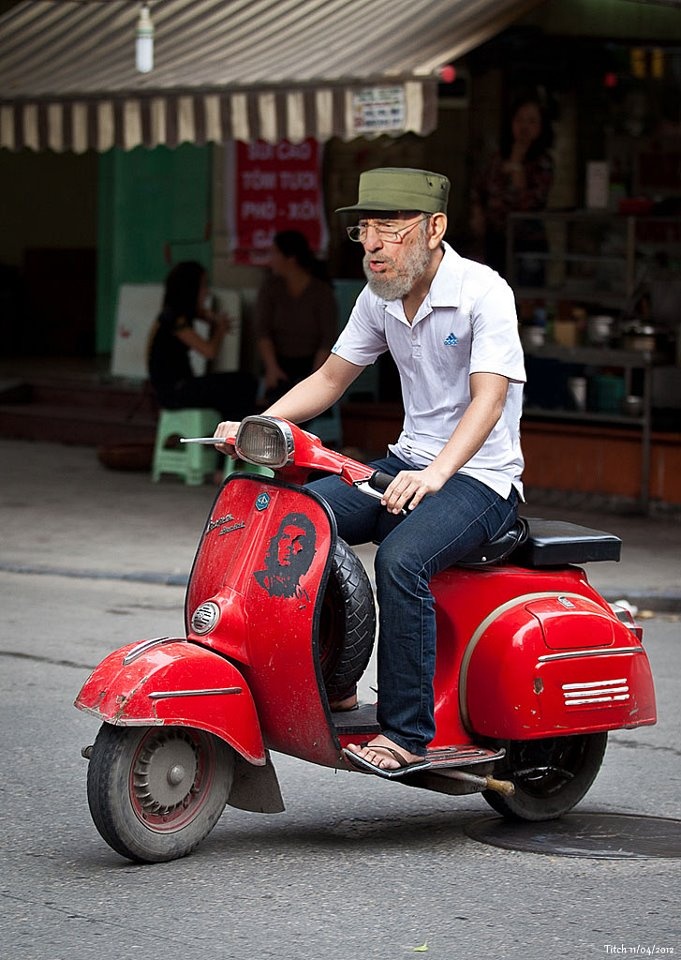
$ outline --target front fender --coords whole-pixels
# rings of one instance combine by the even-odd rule
[[[242,675],[234,665],[212,651],[186,640],[177,638],[162,638],[127,645],[106,657],[89,676],[75,700],[75,706],[112,725],[173,725],[196,727],[220,737],[252,763],[263,766],[267,760],[256,708],[250,691]]]

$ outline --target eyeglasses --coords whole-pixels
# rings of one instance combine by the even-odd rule
[[[430,219],[430,215],[424,215],[405,227],[399,228],[390,227],[379,221],[372,221],[350,226],[346,228],[348,237],[354,242],[363,243],[366,241],[369,227],[373,228],[380,240],[395,243],[401,243],[405,235],[420,223]]]

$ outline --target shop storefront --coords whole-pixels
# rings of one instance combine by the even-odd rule
[[[545,210],[511,216],[508,234],[508,278],[516,290],[529,376],[524,422],[528,485],[588,496],[596,495],[645,509],[652,503],[681,503],[681,173],[681,10],[625,2],[548,4],[472,52],[458,66],[465,81],[456,92],[443,89],[437,129],[426,141],[384,145],[393,162],[429,164],[448,172],[455,186],[449,238],[460,251],[477,255],[469,230],[470,184],[497,142],[504,112],[519,94],[536,92],[549,108],[554,124],[554,180]],[[378,450],[397,428],[398,384],[386,373],[368,436]],[[516,239],[526,219],[539,224],[544,240],[535,251],[517,248]],[[359,439],[372,408],[359,402],[348,410],[351,439]],[[338,152],[333,169],[355,163],[354,145],[334,145]],[[531,282],[524,267],[540,268]]]
[[[98,258],[98,286],[83,284],[81,302],[59,316],[60,341],[44,323],[49,352],[107,353],[111,346],[117,290],[122,282],[159,282],[173,259],[190,256],[206,262],[220,286],[253,289],[261,280],[257,260],[241,248],[235,208],[235,144],[299,144],[310,138],[320,146],[314,167],[323,214],[315,227],[347,309],[361,276],[357,250],[345,242],[332,211],[353,198],[359,173],[378,164],[420,166],[442,171],[452,178],[449,239],[462,253],[477,254],[469,231],[470,193],[475,174],[497,143],[504,113],[520,91],[537,90],[553,114],[555,175],[546,208],[539,214],[546,243],[543,249],[516,251],[509,231],[509,276],[517,290],[530,374],[525,432],[530,485],[616,495],[645,505],[649,500],[679,503],[681,394],[679,375],[681,139],[681,5],[669,0],[507,0],[476,4],[474,17],[467,2],[391,3],[391,31],[368,31],[362,17],[348,24],[347,5],[306,1],[304,20],[247,21],[222,29],[216,0],[159,2],[155,6],[158,71],[146,78],[130,74],[130,23],[120,22],[108,47],[95,44],[85,21],[71,34],[65,71],[54,70],[56,53],[69,45],[63,23],[49,63],[3,56],[4,90],[27,84],[21,95],[0,101],[0,161],[8,229],[0,246],[5,271],[25,274],[27,251],[42,251],[33,269],[51,260],[52,287],[36,274],[33,287],[57,296],[59,281],[87,273]],[[399,391],[390,363],[383,363],[346,407],[347,439],[362,446],[379,449],[399,421]],[[541,282],[530,286],[513,275],[532,252],[543,260]],[[97,74],[99,57],[105,90],[83,87],[83,71]],[[310,44],[303,59],[292,39],[304,25]],[[24,352],[40,338],[16,334],[16,349]],[[68,5],[43,4],[56,25]],[[182,52],[183,73],[169,69],[168,55]],[[28,330],[27,316],[18,314],[12,330]],[[38,200],[27,217],[25,199],[33,191]],[[33,312],[44,319],[50,304],[40,301]],[[444,78],[436,73],[445,62],[455,68]],[[99,5],[78,5],[83,19]],[[14,25],[31,29],[28,11]],[[251,186],[263,172],[251,163]],[[78,315],[80,328],[68,331],[69,318]],[[215,53],[234,42],[230,56]]]

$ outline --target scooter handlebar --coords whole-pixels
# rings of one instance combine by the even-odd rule
[[[368,480],[368,484],[375,490],[383,494],[394,478],[393,476],[383,473],[379,471],[375,471]]]
[[[359,481],[355,481],[354,486],[361,492],[377,499],[382,499],[384,493],[387,488],[394,479],[394,477],[376,470],[371,476]],[[401,514],[406,515],[408,511],[401,509]]]
[[[233,443],[235,438],[229,438],[212,436],[210,437],[202,437],[180,438],[180,443],[190,443],[208,445],[213,445],[227,443]]]

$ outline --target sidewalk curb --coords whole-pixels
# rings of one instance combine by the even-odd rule
[[[638,609],[639,613],[643,610],[649,610],[660,613],[681,613],[681,594],[669,592],[654,593],[642,591],[635,591],[623,589],[618,592],[610,588],[606,591],[600,591],[608,603],[614,603],[619,600],[626,600]]]
[[[189,575],[158,572],[134,571],[125,572],[119,571],[102,571],[46,566],[34,566],[26,564],[0,563],[0,572],[35,575],[58,576],[77,579],[102,580],[112,580],[128,582],[146,583],[156,585],[177,586],[186,587]]]
[[[43,566],[0,562],[0,572],[35,575],[59,576],[78,579],[103,580],[113,580],[125,582],[147,583],[153,585],[160,585],[186,587],[190,575],[155,571],[116,571],[106,570],[100,571],[71,568]],[[681,592],[664,591],[657,593],[647,591],[633,591],[626,588],[617,589],[610,586],[607,591],[602,591],[603,596],[610,604],[620,600],[626,600],[640,610],[650,610],[660,613],[681,613]]]

